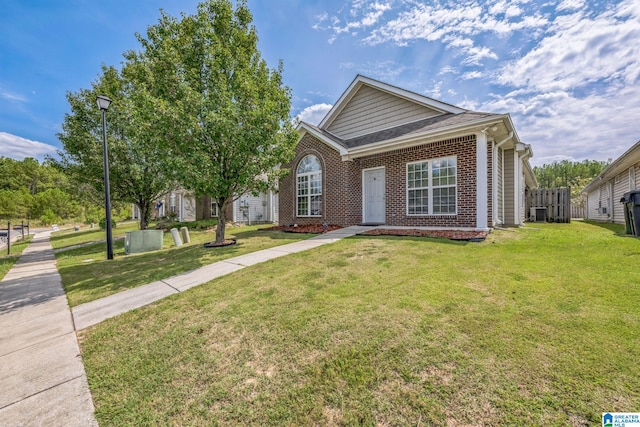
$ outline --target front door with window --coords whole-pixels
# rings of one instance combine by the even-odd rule
[[[363,171],[363,187],[364,191],[363,198],[364,202],[363,207],[363,223],[383,224],[386,222],[385,211],[385,168],[377,168]]]

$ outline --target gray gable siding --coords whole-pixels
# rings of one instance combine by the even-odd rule
[[[363,85],[347,104],[327,130],[343,139],[348,139],[374,132],[442,114],[440,112],[385,92]]]

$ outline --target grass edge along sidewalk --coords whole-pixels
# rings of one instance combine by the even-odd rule
[[[208,425],[284,425],[588,425],[600,423],[601,413],[632,411],[640,407],[640,367],[637,363],[640,321],[636,303],[640,298],[640,240],[620,237],[606,227],[578,222],[570,224],[542,224],[511,232],[495,232],[483,243],[468,243],[426,238],[356,237],[247,268],[81,331],[81,345],[100,426],[125,425]]]
[[[304,240],[244,254],[213,263],[188,272],[121,292],[73,307],[72,311],[75,325],[78,331],[101,322],[109,318],[146,305],[176,293],[183,292],[194,287],[250,266],[294,253],[319,247],[373,228],[354,226],[330,232]]]
[[[263,226],[243,226],[229,230],[227,237],[237,239],[239,243],[224,248],[208,249],[201,245],[213,239],[213,233],[209,230],[190,231],[191,243],[178,247],[174,246],[170,233],[165,233],[164,248],[159,251],[138,254],[124,255],[124,242],[120,240],[114,243],[115,259],[106,260],[106,245],[102,243],[56,252],[58,266],[71,308],[73,307],[126,290],[158,281],[190,271],[221,260],[309,238],[311,236],[277,231],[260,230]],[[58,248],[65,246],[65,236],[55,236]],[[75,244],[79,243],[74,234],[67,234],[68,238]]]

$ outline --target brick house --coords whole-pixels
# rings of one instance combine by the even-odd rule
[[[294,160],[285,166],[292,172],[279,182],[279,219],[281,224],[309,224],[326,223],[344,226],[362,224],[466,230],[486,230],[497,225],[513,226],[521,224],[525,218],[525,192],[537,184],[528,160],[532,155],[531,146],[520,142],[509,115],[470,111],[442,102],[372,79],[358,75],[317,127],[302,121],[299,127],[300,136]]]

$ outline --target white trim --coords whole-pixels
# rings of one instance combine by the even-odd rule
[[[374,88],[405,99],[422,105],[443,113],[452,113],[457,114],[467,111],[467,110],[403,89],[372,79],[358,74],[349,86],[321,121],[318,127],[323,128],[328,127],[335,119],[352,98],[363,85],[367,85]]]
[[[582,189],[581,193],[588,193],[595,187],[601,184],[601,181],[607,180],[634,165],[640,160],[640,141],[638,141],[622,155],[616,159],[586,186]]]
[[[295,207],[296,217],[322,217],[324,212],[324,197],[323,164],[320,159],[316,154],[307,154],[298,161],[295,172],[295,180],[296,184],[295,191]],[[307,186],[308,194],[302,197],[307,198],[308,206],[307,212],[310,213],[306,215],[300,215],[298,202],[300,197],[299,192],[299,177],[308,177]],[[314,157],[321,169],[309,172],[299,173],[298,170],[303,160],[309,157]],[[320,175],[320,194],[311,194],[311,177],[315,175]],[[310,214],[312,210],[312,205],[311,198],[318,195],[321,197],[320,208],[320,215],[314,215]]]
[[[374,167],[370,168],[362,169],[362,175],[361,173],[362,181],[362,222],[367,224],[367,218],[365,209],[366,209],[365,183],[365,172],[369,171],[378,170],[384,170],[384,190],[383,199],[385,200],[385,204],[384,215],[385,219],[384,223],[386,223],[386,166],[380,166],[378,167]]]
[[[301,121],[297,129],[299,131],[300,135],[298,142],[303,138],[306,133],[308,133],[315,137],[340,153],[341,156],[346,156],[348,153],[347,149],[324,135],[320,132]]]
[[[457,209],[459,205],[458,201],[459,195],[457,182],[458,168],[457,155],[453,155],[451,156],[447,156],[421,160],[405,163],[405,212],[407,217],[428,217],[445,216],[452,217],[458,215]],[[455,205],[455,213],[433,213],[433,192],[434,188],[451,188],[451,185],[434,187],[432,174],[433,162],[440,160],[447,160],[449,159],[453,159],[455,163],[455,183],[453,186],[456,192]],[[428,213],[412,214],[409,211],[409,194],[410,190],[408,183],[408,169],[410,164],[427,163],[429,164],[428,178],[429,186],[427,187],[429,191],[428,204]]]
[[[476,133],[476,227],[482,229],[487,228],[488,224],[488,182],[487,184],[488,173],[487,160],[488,162],[487,143],[487,138],[485,133],[479,132],[481,133]]]
[[[442,128],[438,128],[436,131],[417,134],[412,134],[408,136],[402,136],[394,139],[386,140],[353,148],[343,155],[343,160],[351,160],[356,158],[395,150],[428,143],[441,141],[445,139],[451,139],[468,135],[477,132],[483,126],[487,126],[500,123],[503,117],[493,117],[463,124],[454,125]]]
[[[519,154],[515,148],[513,151],[514,172],[513,181],[514,189],[513,198],[514,208],[513,213],[514,217],[512,218],[514,226],[520,224],[520,178],[521,174],[520,169],[520,161]]]

